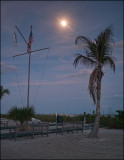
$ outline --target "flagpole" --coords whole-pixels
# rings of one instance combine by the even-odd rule
[[[30,86],[30,66],[31,56],[31,52],[36,52],[42,50],[49,49],[49,46],[48,48],[44,48],[31,51],[31,44],[29,44],[29,41],[28,43],[22,34],[17,26],[15,26],[18,31],[27,45],[30,45],[26,47],[30,47],[27,49],[30,49],[26,52],[28,53],[23,53],[13,56],[13,58],[19,56],[26,54],[29,54],[29,58],[28,71],[28,83],[27,96],[27,107],[29,107],[29,100]],[[30,34],[32,31],[32,24],[31,27],[31,31]],[[32,42],[32,39],[28,39],[31,40]],[[32,38],[32,37],[31,36],[31,38]],[[30,41],[30,43],[31,43],[31,42]]]
[[[29,107],[29,96],[30,84],[30,65],[31,55],[31,51],[29,54],[29,60],[28,73],[28,85],[27,98],[27,107]]]
[[[29,98],[30,84],[30,67],[31,53],[31,47],[30,49],[29,56],[29,60],[28,73],[28,85],[27,98],[27,109],[29,106]],[[31,26],[31,32],[32,30],[32,24]]]

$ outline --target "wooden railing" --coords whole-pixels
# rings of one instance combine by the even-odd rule
[[[49,123],[47,122],[35,124],[24,124],[22,125],[18,124],[15,126],[11,126],[1,127],[1,131],[9,130],[8,135],[6,131],[6,136],[9,136],[7,137],[11,139],[13,138],[17,139],[17,137],[28,136],[32,136],[30,137],[34,138],[34,135],[42,135],[40,136],[47,135],[47,138],[49,133],[56,133],[56,135],[59,133],[63,135],[65,133],[70,133],[68,132],[74,133],[76,131],[77,134],[79,131],[83,132],[84,128],[84,126],[83,121],[75,121],[71,122],[55,123]],[[1,132],[1,140],[2,138],[2,137],[4,133]]]

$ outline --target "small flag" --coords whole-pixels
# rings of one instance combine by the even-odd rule
[[[15,47],[17,44],[17,37],[15,31],[14,33],[14,37]]]
[[[27,45],[27,52],[30,53],[31,51],[31,45],[34,40],[33,37],[32,30],[31,30],[29,38],[29,41]]]

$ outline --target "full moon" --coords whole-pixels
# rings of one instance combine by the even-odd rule
[[[61,24],[64,28],[67,24],[67,23],[64,19],[62,22],[61,20]]]

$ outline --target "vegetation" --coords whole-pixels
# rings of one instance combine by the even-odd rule
[[[124,111],[118,110],[120,111],[115,111],[119,114],[117,115],[111,114],[105,115],[101,115],[100,118],[100,127],[105,127],[109,129],[124,129]],[[37,119],[39,119],[44,122],[56,122],[56,115],[52,115],[48,114],[49,115],[43,114],[45,115],[41,114],[36,114],[33,116],[31,116]],[[63,121],[67,122],[74,121],[83,121],[84,119],[84,115],[80,114],[81,115],[76,115],[72,117],[73,116],[65,115],[62,116],[63,120]],[[87,124],[94,123],[95,121],[95,115],[93,114],[87,114],[86,117],[86,122]],[[9,118],[9,115],[5,114],[1,114],[1,118]]]
[[[118,115],[101,115],[100,118],[100,127],[105,127],[109,129],[124,129],[124,111],[120,111],[118,112],[117,110]],[[73,116],[65,115],[62,116],[63,120],[63,121],[67,122],[76,121],[83,121],[84,119],[84,115],[82,114],[78,115],[76,115],[72,117]],[[56,115],[43,115],[37,114],[39,115],[35,115],[35,118],[37,118],[41,120],[41,121],[48,122],[56,122]],[[86,122],[87,124],[94,123],[95,121],[95,114],[86,114]]]
[[[120,110],[115,111],[119,114],[116,116],[116,118],[118,122],[118,128],[124,129],[124,111]]]
[[[9,96],[10,92],[8,89],[4,89],[3,86],[0,85],[0,99],[2,99],[4,95],[5,96],[7,93]]]
[[[37,114],[33,117],[35,118],[45,122],[56,122],[56,115],[51,115],[47,114],[49,115],[44,114],[44,115]]]
[[[33,106],[27,107],[29,108],[26,107],[20,108],[16,106],[13,106],[8,112],[8,118],[10,119],[14,119],[12,120],[19,121],[22,125],[26,120],[26,122],[30,120],[31,120],[32,116],[33,118],[35,114],[34,107]]]
[[[86,55],[86,56],[77,53],[76,55],[76,59],[74,60],[73,64],[75,67],[80,63],[81,63],[86,66],[89,66],[94,67],[93,71],[90,76],[89,81],[89,87],[88,85],[89,92],[96,106],[96,112],[95,125],[88,137],[98,137],[98,133],[100,122],[100,108],[101,90],[101,81],[104,75],[103,68],[105,65],[109,65],[114,72],[115,72],[115,64],[114,62],[115,58],[111,56],[112,52],[112,45],[111,47],[112,38],[113,32],[112,34],[112,29],[111,27],[107,27],[104,32],[101,32],[97,38],[93,41],[90,40],[90,39],[83,36],[78,36],[75,41],[75,44],[85,51]]]

